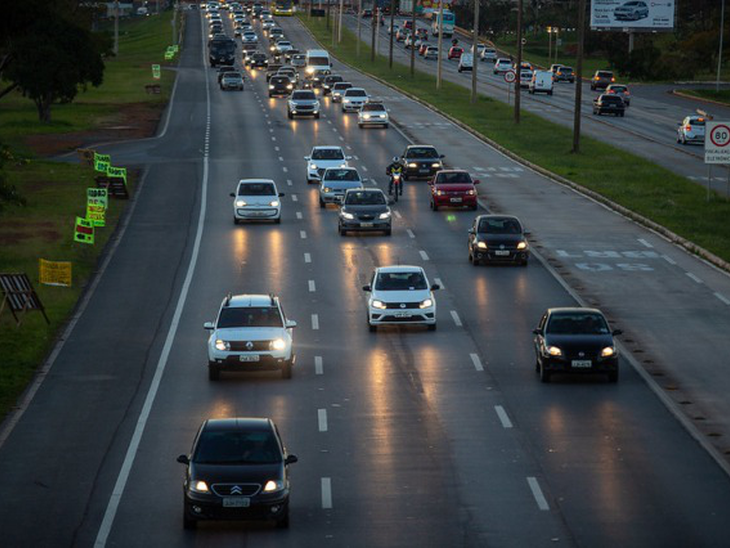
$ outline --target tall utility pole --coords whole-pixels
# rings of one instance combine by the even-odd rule
[[[412,30],[413,34],[411,46],[410,67],[410,74],[412,78],[415,76],[415,54],[416,46],[415,48],[416,28],[416,0],[411,0],[412,8]]]
[[[389,68],[392,69],[393,63],[394,32],[394,23],[396,3],[395,0],[391,0],[390,15],[391,15],[390,20],[389,50]]]
[[[116,56],[119,51],[119,1],[117,0],[114,3],[114,37],[113,52]]]
[[[723,42],[724,34],[724,26],[725,4],[725,0],[722,0],[721,8],[720,27],[719,47],[718,58],[717,74],[716,83],[716,91],[719,92],[720,86],[721,69],[722,59]]]
[[[580,153],[581,108],[582,98],[582,88],[583,84],[582,80],[583,68],[584,44],[585,28],[585,16],[586,0],[579,0],[578,27],[578,35],[576,73],[576,88],[575,95],[574,118],[573,142],[572,153]]]
[[[472,59],[472,78],[471,101],[473,104],[477,102],[477,69],[479,61],[477,54],[478,52],[478,47],[479,39],[478,41],[479,29],[479,16],[480,0],[474,0],[474,17]]]
[[[522,60],[523,18],[523,0],[518,0],[517,27],[517,59],[515,71],[516,71],[515,90],[514,121],[517,125],[520,121],[520,116],[521,68]]]
[[[337,38],[338,43],[341,43],[342,39],[342,28],[343,6],[343,0],[340,0],[339,8],[338,29],[338,40]]]
[[[327,20],[326,24],[326,28],[329,29],[330,27],[331,6],[331,4],[333,0],[327,0],[327,15],[326,20]]]
[[[171,24],[172,24],[172,40],[171,44],[173,45],[177,44],[177,34],[176,30],[177,26],[176,26],[178,10],[178,4],[177,0],[176,0],[173,6],[173,16]],[[118,0],[117,3],[118,6]]]
[[[439,15],[438,36],[437,49],[438,47],[437,68],[437,75],[436,88],[439,89],[441,88],[442,73],[442,60],[443,52],[442,54],[443,34],[443,0],[439,0]]]
[[[375,16],[377,10],[373,9],[371,19],[371,28],[372,32],[371,41],[371,62],[374,62],[375,58],[376,33]]]
[[[373,26],[375,30],[375,43],[374,45],[375,51],[377,54],[379,47],[379,38],[380,34],[377,28],[379,23],[380,15],[380,8],[376,8],[373,12]]]
[[[331,41],[331,45],[334,46],[336,37],[337,16],[336,9],[337,11],[337,6],[335,6],[335,11],[332,18],[332,30]]]
[[[361,46],[361,30],[362,8],[362,0],[359,0],[358,6],[357,19],[357,34],[356,55],[359,59],[360,56]]]

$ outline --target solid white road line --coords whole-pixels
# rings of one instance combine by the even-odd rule
[[[321,480],[321,501],[323,509],[331,509],[333,506],[332,500],[331,479],[328,477],[322,477]]]
[[[320,432],[325,432],[328,430],[327,415],[327,409],[318,409],[318,427]]]
[[[323,375],[323,360],[321,356],[315,356],[314,358],[315,370],[315,374],[318,375]]]
[[[311,315],[311,319],[312,329],[315,330],[319,330],[319,325],[318,314],[313,314]]]
[[[729,299],[722,294],[717,292],[713,294],[715,295],[714,296],[723,302],[724,304],[729,305],[730,305],[730,299]]]
[[[501,423],[504,428],[512,428],[513,425],[502,405],[496,405],[495,410]]]
[[[535,477],[527,477],[527,481],[538,506],[539,510],[545,511],[549,510],[549,506],[547,501],[545,498],[537,480]]]
[[[314,280],[309,280],[308,283],[309,292],[315,292],[316,290],[316,285]]]
[[[666,255],[662,255],[662,258],[667,262],[672,265],[676,265],[677,263],[670,257]]]
[[[409,237],[411,238],[415,238],[415,235],[411,229],[407,229],[406,231]]]
[[[311,255],[310,253],[304,253],[304,259],[305,263],[310,263],[312,262]]]
[[[457,327],[461,327],[462,323],[456,311],[452,310],[450,313],[454,322]]]
[[[186,273],[163,347],[133,433],[108,503],[94,544],[95,548],[101,548],[105,547],[138,450],[164,372],[185,304],[192,280],[200,249],[207,207],[207,196],[209,169],[209,156],[204,154],[200,206],[194,243]],[[210,85],[206,77],[206,129],[209,130],[211,118]],[[205,67],[205,56],[202,61]],[[201,33],[203,28],[201,22]]]
[[[701,279],[694,274],[690,272],[685,272],[686,276],[693,280],[694,281],[699,284],[702,284],[703,282]]]
[[[428,261],[429,259],[429,257],[427,253],[423,250],[419,250],[419,253],[423,261]]]
[[[470,357],[474,366],[477,371],[482,371],[484,370],[483,366],[479,357],[476,353],[472,353],[471,352]]]
[[[305,230],[300,230],[300,237],[301,239],[305,239],[307,238],[307,234]]]
[[[640,243],[646,247],[649,248],[653,248],[653,245],[651,244],[647,241],[645,239],[639,238],[638,241]]]

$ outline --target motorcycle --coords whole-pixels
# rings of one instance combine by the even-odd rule
[[[391,182],[389,190],[389,194],[394,195],[395,202],[397,202],[399,198],[403,194],[402,173],[400,172],[391,172]]]

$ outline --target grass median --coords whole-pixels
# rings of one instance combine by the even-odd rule
[[[708,89],[681,89],[679,90],[683,95],[688,95],[702,99],[706,99],[722,103],[726,105],[730,105],[730,90],[719,90],[719,91]]]
[[[133,136],[153,130],[168,99],[174,79],[173,71],[163,70],[159,81],[152,80],[151,63],[165,65],[164,52],[171,39],[170,24],[171,11],[160,15],[124,21],[120,24],[120,54],[115,58],[107,60],[103,85],[79,95],[74,103],[53,106],[51,124],[38,123],[34,104],[19,94],[0,100],[0,141],[12,146],[13,158],[5,162],[5,172],[8,180],[27,201],[27,205],[7,207],[0,215],[0,272],[27,272],[46,310],[50,326],[38,312],[26,312],[18,328],[7,308],[0,316],[0,419],[10,410],[53,344],[97,266],[101,253],[116,227],[128,201],[110,198],[105,228],[96,229],[95,246],[73,242],[75,216],[85,216],[86,189],[95,186],[91,166],[53,162],[39,157],[39,145],[53,140],[55,153],[104,137],[113,137],[115,133],[99,130],[121,123],[145,126]],[[38,259],[72,262],[73,282],[70,288],[42,285],[38,283]],[[147,95],[144,85],[160,82],[162,94]],[[134,192],[134,173],[129,173],[129,191]],[[144,120],[137,120],[141,112]]]
[[[582,137],[580,154],[572,154],[572,131],[528,112],[522,111],[522,122],[517,126],[513,121],[513,108],[500,101],[480,95],[476,105],[470,104],[470,92],[467,88],[443,80],[441,91],[435,89],[435,77],[419,71],[411,78],[409,67],[396,62],[390,70],[387,57],[379,56],[372,63],[368,44],[362,44],[360,58],[356,54],[356,36],[344,27],[342,44],[332,46],[331,35],[324,19],[299,17],[323,46],[329,49],[342,61],[388,82],[395,87],[414,95],[438,109],[458,119],[481,134],[495,141],[525,159],[566,178],[658,223],[730,262],[730,201],[716,195],[708,202],[703,188],[652,162],[591,138]]]

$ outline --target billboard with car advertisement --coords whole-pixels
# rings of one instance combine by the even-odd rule
[[[590,25],[592,29],[603,30],[620,30],[627,29],[649,31],[667,31],[673,29],[675,16],[675,0],[591,0],[591,20]]]

